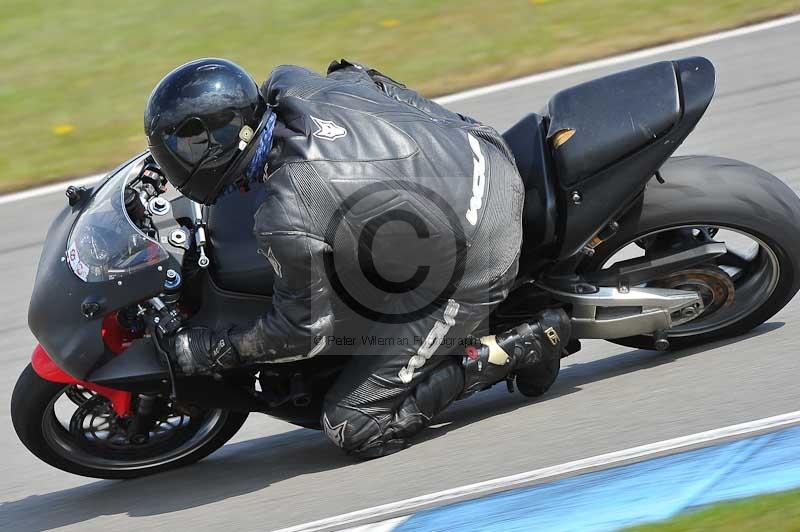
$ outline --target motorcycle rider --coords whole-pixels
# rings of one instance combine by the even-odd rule
[[[260,88],[243,69],[224,59],[200,59],[175,69],[156,86],[147,104],[144,123],[150,151],[170,182],[187,197],[210,206],[233,185],[249,180],[264,180],[267,194],[255,217],[254,229],[261,253],[274,268],[273,309],[251,324],[236,323],[221,331],[194,326],[177,332],[170,353],[184,374],[214,373],[245,364],[286,362],[338,351],[353,355],[325,399],[321,424],[330,439],[347,452],[363,458],[379,457],[407,447],[409,439],[454,400],[488,387],[518,372],[557,365],[570,334],[568,317],[562,310],[546,310],[537,321],[474,342],[466,340],[509,292],[517,273],[521,239],[522,183],[511,152],[496,130],[442,107],[375,70],[344,60],[332,62],[325,77],[298,66],[278,66]]]

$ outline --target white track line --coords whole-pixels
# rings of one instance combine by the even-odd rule
[[[444,96],[435,100],[441,104],[446,104],[489,94],[496,92],[554,79],[595,69],[607,67],[671,52],[772,29],[800,22],[800,15],[793,15],[787,17],[691,39],[627,53],[545,72]]]
[[[58,192],[64,192],[68,186],[72,185],[77,186],[83,186],[90,185],[107,174],[97,174],[75,180],[55,183],[53,184],[4,195],[0,196],[0,205],[6,204],[33,198]]]
[[[405,517],[395,518],[377,523],[361,525],[353,528],[347,528],[345,532],[393,532],[399,526],[410,518],[410,516],[403,516]]]
[[[441,104],[448,104],[526,85],[533,84],[595,69],[602,68],[670,52],[772,29],[800,22],[800,14],[779,19],[669,44],[645,49],[541,73],[436,98],[435,101]],[[73,181],[68,181],[31,189],[24,191],[0,196],[0,205],[32,198],[60,191],[71,185],[89,185],[104,174],[100,174]]]
[[[437,492],[303,524],[283,529],[275,532],[301,532],[339,529],[411,514],[420,510],[524,486],[547,479],[646,458],[733,437],[756,433],[800,424],[800,411],[793,412],[725,427],[569,462],[562,464]]]

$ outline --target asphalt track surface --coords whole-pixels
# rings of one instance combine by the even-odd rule
[[[546,398],[533,402],[498,388],[453,406],[410,450],[376,461],[358,463],[344,456],[318,432],[299,428],[254,414],[234,441],[203,462],[181,470],[134,481],[98,481],[63,473],[39,462],[22,447],[12,429],[7,406],[0,407],[0,530],[42,530],[54,528],[92,530],[194,529],[199,530],[263,530],[284,527],[449,488],[796,410],[800,369],[796,337],[800,327],[800,299],[796,299],[768,323],[745,337],[687,351],[665,354],[621,348],[605,342],[586,342],[584,351],[567,359],[560,379]],[[777,175],[800,190],[800,24],[794,24],[667,54],[663,59],[694,55],[708,56],[718,69],[718,93],[704,120],[678,153],[719,155],[745,160]],[[26,325],[27,304],[44,233],[64,195],[52,194],[0,206],[0,316],[0,405],[8,405],[16,378],[27,363],[34,341]],[[662,58],[652,57],[454,102],[450,107],[503,129],[529,111],[541,109],[554,91],[600,75]]]

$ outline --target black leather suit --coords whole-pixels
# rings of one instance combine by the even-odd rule
[[[282,361],[332,353],[353,354],[351,361],[325,399],[322,425],[330,439],[343,449],[370,458],[401,448],[405,439],[422,428],[463,391],[463,371],[459,362],[466,338],[506,295],[516,275],[522,234],[521,213],[524,191],[510,151],[495,130],[445,109],[375,71],[346,61],[333,62],[326,78],[300,67],[282,66],[273,71],[260,90],[280,121],[267,167],[267,198],[255,216],[255,230],[261,252],[275,268],[274,309],[250,327],[233,332],[231,338],[243,361]]]

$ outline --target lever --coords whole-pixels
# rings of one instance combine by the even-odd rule
[[[205,248],[207,243],[206,231],[207,217],[207,212],[202,205],[196,202],[192,202],[192,207],[194,219],[195,231],[195,241],[199,252],[198,267],[205,269],[210,265],[210,260],[206,254]]]

